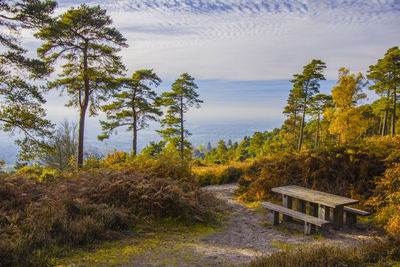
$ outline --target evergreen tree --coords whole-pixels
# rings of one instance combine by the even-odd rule
[[[299,86],[294,86],[290,91],[289,96],[287,100],[287,107],[286,105],[283,112],[288,118],[284,123],[284,127],[286,131],[288,141],[294,145],[298,142],[297,138],[298,126],[298,122],[300,122],[301,118],[299,115],[302,109],[302,105],[301,98],[302,100],[301,89]]]
[[[185,148],[190,148],[191,144],[185,139],[191,134],[188,130],[184,128],[184,115],[189,109],[189,108],[194,106],[198,108],[203,101],[199,99],[199,94],[195,91],[198,87],[195,83],[193,78],[187,73],[183,73],[172,85],[172,91],[163,93],[161,102],[167,109],[167,114],[164,119],[161,120],[161,125],[168,128],[158,131],[165,141],[172,143],[177,146],[181,159],[184,159],[184,152]]]
[[[62,91],[66,91],[71,97],[67,105],[76,107],[80,110],[79,121],[78,154],[77,163],[78,168],[82,167],[83,162],[84,140],[84,127],[87,110],[90,115],[96,115],[100,102],[106,100],[114,91],[115,86],[114,82],[117,75],[121,75],[124,68],[120,58],[117,54],[121,47],[126,47],[126,40],[117,29],[110,27],[112,22],[110,17],[106,15],[106,11],[97,6],[90,7],[82,4],[79,8],[73,8],[56,18],[54,22],[43,28],[36,36],[46,42],[38,50],[39,55],[49,64],[53,64],[59,59],[63,59],[62,72],[56,80],[49,84],[49,88],[61,88]]]
[[[370,89],[383,96],[391,97],[392,103],[392,111],[391,134],[392,138],[395,133],[396,112],[397,96],[397,91],[400,86],[400,49],[396,46],[391,48],[385,53],[385,57],[383,59],[379,59],[376,65],[371,65],[369,68],[367,78],[375,83],[369,87]],[[383,131],[382,135],[385,135],[386,131],[386,127],[388,111],[386,108],[384,120]]]
[[[102,108],[107,117],[107,121],[100,121],[103,131],[103,135],[97,137],[101,140],[107,139],[115,129],[119,127],[128,126],[127,130],[133,132],[133,138],[132,149],[133,155],[137,155],[137,135],[138,131],[149,126],[147,122],[150,121],[157,121],[162,114],[161,110],[155,106],[155,102],[157,95],[148,85],[153,85],[157,86],[161,83],[161,79],[151,70],[138,70],[133,74],[132,78],[128,79],[127,78],[119,79],[120,87],[123,91],[113,95],[114,100],[111,104],[105,105]]]
[[[40,106],[46,102],[40,89],[32,84],[30,80],[41,78],[48,73],[48,69],[44,63],[40,60],[27,58],[25,55],[27,51],[20,46],[19,39],[19,32],[20,28],[37,29],[52,20],[49,15],[57,5],[55,1],[22,0],[17,1],[8,0],[10,1],[0,1],[0,96],[0,129],[5,132],[18,133],[22,134],[24,138],[16,140],[16,144],[20,146],[21,150],[19,156],[21,160],[27,160],[35,157],[41,153],[50,149],[45,140],[46,138],[51,136],[53,126],[49,120],[45,119],[46,111]]]
[[[320,85],[318,81],[325,80],[325,78],[322,72],[326,67],[326,64],[321,60],[313,59],[311,63],[303,67],[303,71],[302,74],[295,74],[293,80],[291,80],[295,89],[299,91],[298,95],[302,96],[302,116],[300,130],[298,145],[298,151],[300,151],[302,146],[303,138],[303,132],[305,124],[305,119],[307,108],[309,104],[309,100],[314,94],[319,93],[319,89]]]
[[[231,148],[232,146],[232,141],[233,140],[229,139],[227,144],[228,148]]]

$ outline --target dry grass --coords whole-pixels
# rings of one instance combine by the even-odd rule
[[[40,182],[19,176],[0,177],[0,266],[29,266],[34,265],[43,266],[47,264],[48,254],[60,247],[76,246],[94,242],[98,240],[108,240],[122,237],[121,231],[133,228],[138,221],[144,218],[148,220],[173,217],[185,222],[202,222],[210,220],[213,216],[214,206],[213,197],[199,189],[195,184],[191,182],[191,178],[176,180],[166,177],[159,177],[148,174],[131,170],[122,171],[98,169],[94,171],[63,175],[59,181]]]

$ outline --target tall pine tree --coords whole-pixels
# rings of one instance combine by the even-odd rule
[[[302,146],[303,138],[303,134],[305,123],[305,119],[306,113],[310,98],[313,97],[314,94],[319,93],[320,81],[326,79],[322,73],[325,68],[326,68],[326,64],[321,60],[313,59],[311,63],[303,67],[303,71],[302,74],[295,74],[294,79],[290,81],[294,84],[294,88],[298,89],[302,98],[302,116],[299,136],[298,147],[298,151],[300,151]]]
[[[106,100],[108,96],[114,93],[116,75],[117,76],[121,75],[124,68],[120,58],[117,54],[120,50],[120,47],[127,47],[126,40],[118,30],[110,26],[112,23],[110,16],[106,15],[106,11],[97,6],[90,7],[82,4],[79,8],[73,8],[56,18],[54,22],[43,28],[36,36],[46,42],[38,50],[39,55],[49,64],[53,64],[59,59],[63,60],[62,72],[55,81],[49,84],[49,88],[59,88],[70,96],[70,100],[66,106],[78,107],[80,113],[79,117],[78,148],[77,168],[81,168],[83,164],[84,140],[84,129],[86,114],[88,110],[90,115],[96,115],[100,102]]]
[[[103,135],[97,137],[101,140],[107,139],[116,128],[126,126],[128,131],[132,131],[133,135],[132,149],[133,155],[137,155],[137,149],[138,131],[149,126],[147,121],[157,121],[162,114],[159,108],[155,106],[155,101],[158,95],[150,88],[151,84],[157,86],[161,83],[161,79],[151,70],[137,70],[132,76],[132,78],[124,78],[119,80],[121,91],[113,95],[113,99],[115,99],[111,104],[105,105],[102,108],[107,117],[107,121],[100,121],[103,131]]]
[[[199,95],[195,90],[199,88],[194,81],[195,79],[187,73],[183,73],[172,85],[172,89],[171,92],[166,92],[162,94],[162,103],[167,109],[167,115],[161,121],[161,125],[166,128],[163,130],[159,130],[158,133],[167,141],[173,144],[178,148],[181,159],[184,159],[184,154],[185,148],[190,148],[191,146],[190,142],[186,138],[191,134],[184,126],[185,118],[184,120],[184,115],[190,108],[194,106],[198,108],[203,101],[199,99]]]

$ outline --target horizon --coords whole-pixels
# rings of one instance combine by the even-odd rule
[[[100,4],[113,19],[113,24],[128,40],[129,48],[122,50],[120,54],[127,67],[127,76],[139,69],[152,68],[165,82],[155,91],[168,90],[171,83],[183,72],[190,73],[199,85],[200,98],[206,100],[200,109],[192,109],[188,114],[189,130],[194,134],[190,139],[195,146],[206,144],[207,140],[215,144],[220,139],[234,141],[256,131],[271,130],[283,124],[284,118],[282,113],[291,85],[289,81],[293,74],[302,72],[302,67],[316,57],[327,63],[326,75],[327,81],[321,82],[321,93],[328,93],[336,82],[338,68],[345,66],[353,73],[361,72],[365,74],[369,66],[376,63],[388,49],[399,44],[400,23],[398,19],[400,12],[400,3],[396,1],[334,1],[276,0],[268,2],[264,1],[231,0],[185,1],[151,0],[123,0],[113,1],[91,0],[87,1],[58,1],[57,15],[81,3],[92,5]],[[86,127],[85,146],[100,147],[103,151],[115,147],[121,150],[130,150],[130,136],[122,128],[105,143],[95,141],[99,131],[98,121],[101,117],[88,118]],[[58,97],[56,92],[52,92],[46,105],[48,116],[55,124],[65,119],[78,121],[76,109],[63,107],[67,99]],[[17,146],[9,144],[11,137],[1,132],[2,137],[0,159],[10,163]],[[35,50],[41,43],[25,30],[22,34],[22,45],[29,50],[30,56],[35,56]],[[149,128],[139,136],[140,149],[158,136]],[[370,99],[374,99],[374,94],[366,89]]]

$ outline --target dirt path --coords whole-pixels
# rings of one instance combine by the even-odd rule
[[[204,189],[212,192],[219,198],[227,203],[228,217],[219,228],[210,227],[196,231],[173,231],[161,234],[157,233],[147,233],[122,242],[113,242],[107,247],[91,252],[78,255],[73,258],[65,259],[58,264],[95,265],[104,266],[108,265],[129,266],[232,266],[249,262],[257,257],[270,254],[283,249],[310,244],[317,244],[346,246],[355,246],[361,242],[372,238],[365,226],[361,225],[359,229],[354,230],[346,229],[339,231],[330,230],[316,236],[306,236],[302,235],[303,225],[292,223],[277,227],[272,227],[265,224],[268,220],[266,209],[260,208],[249,208],[237,201],[233,193],[237,187],[236,183],[227,185],[209,186]]]

